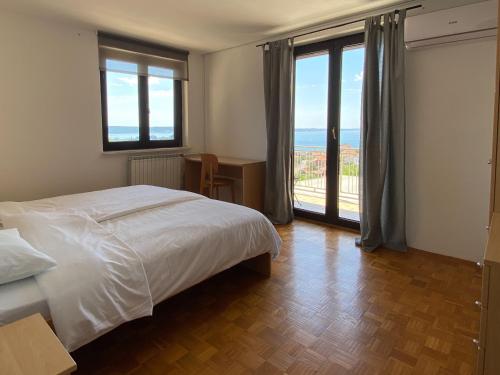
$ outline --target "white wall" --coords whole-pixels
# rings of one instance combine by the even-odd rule
[[[205,128],[207,149],[221,155],[263,160],[266,158],[266,139],[262,57],[260,49],[253,44],[205,55],[205,95],[206,105],[205,109],[206,117]]]
[[[103,155],[102,151],[99,76],[98,71],[97,42],[95,32],[78,27],[1,11],[0,16],[0,43],[2,50],[0,67],[0,200],[23,200],[125,185],[126,181],[126,155]],[[203,56],[190,54],[189,126],[187,143],[196,151],[204,148],[203,120]]]
[[[409,246],[465,259],[478,260],[483,252],[486,235],[485,228],[488,213],[489,169],[485,161],[490,157],[495,65],[495,41],[482,41],[420,50],[408,53],[407,86],[407,221]],[[265,159],[266,144],[261,50],[251,44],[205,56],[206,96],[206,120],[207,150],[221,155]]]
[[[184,132],[186,133],[184,144],[190,147],[190,152],[201,152],[205,150],[205,103],[204,60],[204,56],[198,53],[190,53],[188,62],[189,66],[188,99],[184,102],[187,112],[187,118],[185,122]]]

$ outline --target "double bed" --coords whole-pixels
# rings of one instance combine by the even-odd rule
[[[265,263],[278,255],[281,241],[273,225],[259,212],[242,206],[214,200],[193,193],[143,185],[71,195],[26,202],[0,202],[0,221],[5,228],[17,228],[23,238],[33,246],[56,260],[57,266],[36,276],[5,284],[0,286],[0,325],[37,312],[53,322],[57,334],[68,350],[75,350],[124,322],[152,314],[152,306],[236,264],[258,260]]]

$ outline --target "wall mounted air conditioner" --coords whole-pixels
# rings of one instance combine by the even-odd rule
[[[405,21],[405,44],[408,49],[467,40],[491,37],[497,34],[497,0],[490,0],[468,5],[422,14],[412,16],[408,15]]]

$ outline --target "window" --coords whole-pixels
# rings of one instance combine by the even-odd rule
[[[107,34],[99,33],[99,55],[100,63],[103,151],[164,148],[182,146],[182,101],[183,81],[187,80],[187,52]]]
[[[295,92],[293,188],[295,214],[338,225],[359,229],[360,195],[359,189],[360,157],[362,151],[360,139],[361,132],[362,90],[364,63],[364,35],[361,33],[295,47]]]

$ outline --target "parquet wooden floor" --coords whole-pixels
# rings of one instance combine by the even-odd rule
[[[157,306],[153,317],[141,319],[122,326],[74,353],[79,369],[78,374],[203,374],[207,375],[258,374],[366,374],[467,375],[473,373],[476,350],[471,341],[477,334],[479,326],[479,312],[472,302],[480,296],[481,274],[472,263],[416,251],[401,253],[381,250],[371,254],[364,253],[354,246],[355,234],[297,220],[294,224],[278,228],[284,242],[280,256],[273,264],[273,276],[268,279],[241,268],[231,269]]]

